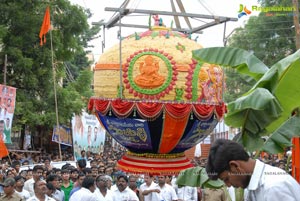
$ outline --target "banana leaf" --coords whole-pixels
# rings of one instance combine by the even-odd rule
[[[242,49],[229,47],[213,47],[211,48],[205,48],[192,51],[193,58],[199,61],[213,64],[217,64],[222,66],[229,67],[236,69],[239,73],[244,74],[250,76],[257,81],[262,77],[264,73],[268,71],[269,68],[261,61],[257,57],[251,53]],[[246,80],[249,82],[252,80]]]
[[[291,60],[288,66],[279,75],[279,78],[277,84],[274,88],[274,93],[273,93],[279,102],[283,109],[283,112],[280,117],[273,122],[266,128],[269,134],[273,132],[277,129],[279,125],[283,124],[291,115],[292,111],[296,108],[300,107],[300,88],[298,82],[299,84],[300,78],[300,53],[299,51],[295,54],[291,56],[296,56],[299,58],[296,60]],[[292,57],[288,57],[287,59],[292,59]]]
[[[236,101],[229,103],[227,107],[228,113],[225,117],[226,125],[234,127],[242,127],[242,133],[247,132],[254,135],[258,133],[263,131],[270,123],[278,118],[282,112],[282,109],[276,98],[266,89],[262,88],[257,88],[250,93],[237,99]]]
[[[296,115],[291,117],[274,132],[272,134],[266,141],[263,146],[262,150],[269,153],[275,154],[284,152],[284,148],[287,147],[292,146],[291,139],[291,138],[296,136],[300,137],[300,120],[299,113]]]
[[[194,167],[183,170],[180,172],[176,180],[176,184],[179,186],[189,186],[193,187],[210,188],[220,188],[225,185],[224,184],[223,181],[219,180],[213,180],[209,179],[209,178],[205,169],[205,168],[199,166],[195,167]]]

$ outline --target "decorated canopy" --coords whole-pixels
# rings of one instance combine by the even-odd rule
[[[95,96],[89,100],[89,110],[94,111],[100,121],[110,135],[129,150],[118,163],[118,167],[126,172],[161,174],[176,174],[180,171],[193,166],[184,155],[184,151],[194,146],[210,134],[225,112],[225,107],[222,100],[223,84],[223,72],[219,66],[199,63],[192,59],[192,50],[203,48],[191,36],[172,31],[162,25],[157,25],[142,33],[135,33],[121,40],[121,49],[119,43],[103,54],[96,65],[94,75],[94,84]]]

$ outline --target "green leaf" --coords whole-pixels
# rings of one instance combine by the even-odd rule
[[[177,185],[182,186],[202,187],[202,188],[206,187],[213,188],[220,188],[225,184],[220,180],[210,180],[206,172],[205,168],[198,166],[197,167],[189,168],[181,171],[178,176],[176,181]]]
[[[229,66],[236,69],[240,73],[250,76],[256,80],[260,79],[264,73],[268,71],[268,67],[255,56],[251,53],[247,51],[238,48],[224,47],[213,47],[211,48],[205,48],[192,51],[193,55],[193,58],[199,61],[209,63],[217,64],[223,66]]]
[[[299,85],[300,75],[300,50],[295,53],[291,55],[280,61],[271,68],[271,70],[275,69],[277,73],[277,82],[271,86],[274,86],[270,89],[277,99],[283,109],[283,112],[281,116],[273,122],[266,128],[269,135],[273,132],[291,116],[292,111],[296,108],[300,107],[300,89]]]
[[[291,139],[291,138],[296,136],[300,137],[300,117],[298,116],[294,116],[290,118],[283,124],[268,138],[263,147],[262,150],[273,154],[281,153],[283,152],[285,147],[292,146]]]
[[[242,134],[243,136],[246,132],[253,135],[257,135],[259,132],[263,132],[266,126],[278,118],[282,112],[282,109],[276,98],[266,89],[262,88],[259,88],[252,91],[248,94],[239,98],[235,101],[228,104],[228,113],[225,117],[225,121],[228,126],[237,127],[242,127]]]

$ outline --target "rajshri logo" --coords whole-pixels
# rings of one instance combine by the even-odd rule
[[[294,15],[293,13],[296,9],[295,7],[291,6],[288,7],[284,6],[275,6],[263,7],[255,5],[253,5],[251,6],[251,10],[246,8],[247,7],[242,4],[240,4],[240,7],[238,13],[238,18],[249,15],[253,12],[261,12],[265,13],[266,16],[289,16]]]
[[[238,18],[241,18],[242,16],[246,16],[251,14],[251,11],[246,8],[247,7],[242,4],[240,4],[240,7],[238,12],[239,14],[238,13]]]

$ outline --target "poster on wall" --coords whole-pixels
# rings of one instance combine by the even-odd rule
[[[11,138],[11,130],[13,117],[14,113],[15,105],[16,92],[16,88],[0,84],[0,137],[3,139],[4,143],[10,144],[12,143]]]
[[[82,157],[81,156],[80,154],[82,150],[94,152],[92,153],[98,153],[103,152],[105,140],[105,130],[99,122],[95,115],[90,115],[83,111],[81,115],[74,115],[72,119],[72,134],[73,138],[74,154],[76,160]]]
[[[52,141],[55,142],[65,145],[70,146],[72,146],[72,142],[71,129],[66,126],[59,126],[59,129],[57,129],[57,126],[54,126],[53,131],[52,137]],[[59,139],[60,137],[60,141]]]

